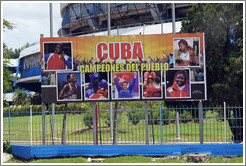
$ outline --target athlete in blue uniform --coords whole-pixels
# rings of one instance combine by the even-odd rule
[[[114,75],[114,81],[119,94],[119,98],[133,98],[133,91],[136,81],[136,73],[134,73],[134,75],[129,83],[129,88],[128,85],[128,83],[127,82],[123,82],[122,85],[122,87],[120,86],[116,75]]]
[[[89,74],[90,82],[90,84],[85,87],[85,89],[86,97],[89,98],[92,94],[97,93],[97,92],[99,88],[100,74],[95,72],[96,73],[93,73]]]

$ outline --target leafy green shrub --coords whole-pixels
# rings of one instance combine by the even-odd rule
[[[93,124],[93,111],[87,111],[85,114],[83,119],[86,126],[90,129],[93,127],[91,127]]]
[[[133,125],[137,125],[140,121],[140,120],[144,119],[144,111],[140,110],[133,109],[129,111],[128,110],[127,117],[128,115],[128,120],[132,122]]]
[[[11,117],[18,116],[29,116],[30,106],[31,105],[24,105],[26,106],[16,107],[10,107],[11,115]],[[72,104],[67,106],[68,110],[74,110],[78,111],[85,112],[86,109],[80,105],[77,105],[73,106]],[[63,113],[61,112],[65,111],[65,104],[55,104],[55,109],[56,113]],[[32,111],[36,113],[42,113],[42,105],[32,105]],[[8,113],[9,107],[5,107],[4,109],[3,107],[3,115],[4,117],[8,116]],[[52,109],[52,105],[50,103],[48,110],[49,111],[53,110]]]
[[[11,146],[8,141],[3,141],[3,150],[4,152],[11,153]]]
[[[103,119],[104,122],[109,128],[111,123],[110,122],[110,112],[108,111],[104,111],[103,114],[102,112],[100,116],[102,116],[99,118]]]
[[[163,115],[164,113],[163,117],[164,121],[163,120],[164,123],[162,124],[167,125],[171,123],[174,123],[176,119],[176,111],[174,110],[166,109],[166,113],[164,110]]]
[[[158,109],[151,109],[149,110],[148,111],[148,124],[157,124],[155,125],[160,124],[160,113]]]
[[[182,123],[186,123],[190,121],[192,121],[192,117],[189,111],[185,110],[181,112],[183,113],[180,114],[180,120]]]
[[[216,111],[217,115],[216,119],[218,120],[216,121],[224,121],[224,112],[223,108],[221,109],[217,108],[217,109],[213,111]]]
[[[174,110],[166,109],[168,108],[164,107],[161,112],[162,116],[162,123],[163,125],[167,125],[175,121],[176,117],[176,114]],[[149,110],[148,114],[149,120],[149,124],[160,124],[160,113],[159,109],[152,109],[151,111]],[[151,112],[152,110],[152,114]]]

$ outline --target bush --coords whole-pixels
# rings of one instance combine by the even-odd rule
[[[140,120],[144,119],[144,111],[140,110],[133,109],[133,110],[128,111],[127,116],[128,116],[128,120],[132,122],[133,125],[137,125],[140,121]]]
[[[99,118],[103,119],[104,122],[109,128],[111,123],[110,122],[110,111],[103,111],[105,112],[101,113],[101,117]]]
[[[148,124],[160,124],[160,114],[159,110],[155,109],[151,109],[149,110],[148,111]]]
[[[218,121],[224,121],[224,112],[223,107],[222,109],[218,109],[214,110],[217,114],[217,118],[216,116],[217,120]]]
[[[163,120],[164,118],[163,122],[165,122],[162,124],[167,125],[171,123],[174,123],[176,119],[176,112],[177,111],[173,110],[166,109],[166,113],[164,110],[163,115]]]
[[[181,123],[186,123],[190,121],[192,121],[192,117],[189,111],[185,110],[181,112],[183,113],[180,114],[180,119]]]
[[[84,118],[84,122],[86,126],[90,129],[93,127],[91,127],[93,124],[93,111],[87,111],[86,114],[85,113],[83,120]]]
[[[30,106],[31,105],[24,105],[26,106],[10,107],[11,115],[11,117],[18,116],[29,116]],[[68,110],[73,110],[85,112],[86,108],[88,110],[89,108],[82,107],[80,103],[80,105],[74,105],[73,107],[72,103],[70,106],[68,103]],[[63,113],[61,112],[65,111],[65,104],[55,104],[55,109],[56,113]],[[42,113],[42,105],[32,105],[32,108],[33,112],[40,113]],[[3,110],[3,115],[4,117],[8,116],[8,113],[9,107],[4,107]],[[50,104],[48,110],[49,111],[53,110],[52,109],[52,104]]]
[[[11,146],[8,141],[3,141],[3,152],[11,153]]]
[[[175,121],[176,117],[176,112],[173,110],[168,109],[165,107],[163,108],[162,109],[162,123],[163,125],[167,125]],[[149,109],[148,114],[149,120],[149,124],[160,124],[160,113],[159,109],[153,109],[150,111]],[[151,112],[152,110],[152,114]]]

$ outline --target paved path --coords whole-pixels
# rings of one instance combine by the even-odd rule
[[[12,158],[12,155],[7,153],[3,153],[3,163],[6,162]]]

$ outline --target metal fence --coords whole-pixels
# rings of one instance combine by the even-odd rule
[[[85,111],[85,110],[66,109],[66,111],[48,110],[43,111],[34,109],[30,106],[30,110],[16,112],[10,109],[3,113],[3,140],[8,141],[12,144],[37,145],[59,145],[63,144],[70,145],[83,145],[96,144],[100,145],[111,144],[188,144],[211,143],[229,143],[242,142],[243,138],[243,108],[240,106],[214,106],[192,107],[167,107],[160,104],[158,107],[153,107],[150,109],[138,109],[127,107],[122,107],[112,111],[113,113],[108,109],[101,109],[98,106]]]

